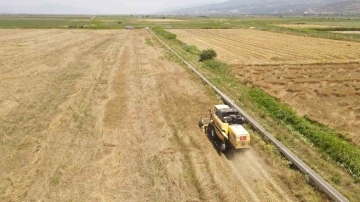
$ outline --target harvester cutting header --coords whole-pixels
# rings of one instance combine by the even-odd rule
[[[220,141],[220,150],[224,152],[224,151],[232,149],[245,149],[250,148],[250,135],[242,125],[244,124],[244,118],[242,118],[237,110],[229,107],[228,105],[215,105],[214,111],[210,111],[210,118],[202,118],[199,123],[199,126],[203,128],[204,132],[208,134],[211,138],[215,140]]]

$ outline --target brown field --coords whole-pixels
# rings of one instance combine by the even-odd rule
[[[146,41],[152,38],[146,30],[118,31],[46,30],[0,30],[0,201],[277,201],[320,200],[318,194],[308,187],[300,175],[280,166],[276,166],[254,149],[228,156],[217,153],[208,139],[197,126],[199,118],[207,115],[207,109],[217,102],[199,80],[181,66],[166,59],[165,50],[155,41],[147,46]]]
[[[230,64],[250,64],[254,65],[273,64],[323,64],[360,62],[360,43],[299,36],[282,34],[249,29],[217,30],[200,30],[196,29],[190,30],[177,30],[173,29],[168,30],[176,34],[180,40],[188,44],[195,45],[202,49],[211,48],[215,49],[218,54],[218,58],[223,61]]]
[[[288,28],[302,29],[307,28],[336,28],[337,26],[324,25],[308,24],[278,24],[277,26]]]
[[[359,62],[360,48],[360,43],[287,35],[255,30],[170,30],[178,35],[180,39],[189,44],[194,44],[202,48],[213,48],[217,51],[220,60],[232,64],[232,70],[242,82],[251,83],[262,88],[272,95],[287,103],[302,115],[306,115],[319,122],[328,125],[337,130],[360,146],[359,134],[360,118],[360,67]]]
[[[272,95],[287,103],[295,109],[299,114],[308,116],[322,123],[333,127],[360,146],[359,134],[360,118],[360,64],[338,64],[336,65],[309,65],[305,66],[295,65],[271,66],[234,66],[233,71],[239,79],[246,83],[252,83],[262,88]]]

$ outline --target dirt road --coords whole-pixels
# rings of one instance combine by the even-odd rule
[[[225,156],[217,152],[207,138],[197,126],[198,119],[207,114],[207,109],[217,102],[198,79],[178,64],[169,61],[164,49],[156,42],[146,30],[114,31],[28,30],[22,34],[12,30],[0,30],[0,93],[0,201],[30,201],[34,200],[57,201],[296,201],[301,197],[288,187],[281,176],[285,171],[279,171],[264,160],[256,150]],[[317,193],[311,193],[315,201]]]

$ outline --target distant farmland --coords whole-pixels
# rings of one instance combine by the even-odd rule
[[[208,48],[212,48],[217,51],[219,59],[231,64],[251,64],[255,65],[272,64],[318,64],[341,63],[360,62],[360,43],[333,40],[290,35],[248,29],[234,30],[203,30],[195,29],[193,30],[169,30],[178,36],[180,40],[184,41],[185,43],[195,45],[203,49]]]

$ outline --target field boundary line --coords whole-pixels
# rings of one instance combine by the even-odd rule
[[[349,202],[345,197],[329,184],[307,165],[293,153],[288,149],[279,141],[256,121],[240,107],[236,105],[234,101],[232,100],[215,86],[198,71],[189,63],[184,59],[176,52],[164,42],[155,34],[151,30],[147,28],[148,31],[183,62],[196,74],[201,78],[201,80],[211,87],[223,100],[225,103],[238,110],[241,115],[245,118],[246,122],[250,125],[265,138],[275,145],[280,152],[301,171],[305,175],[309,176],[315,185],[326,194],[333,200],[339,202]]]

